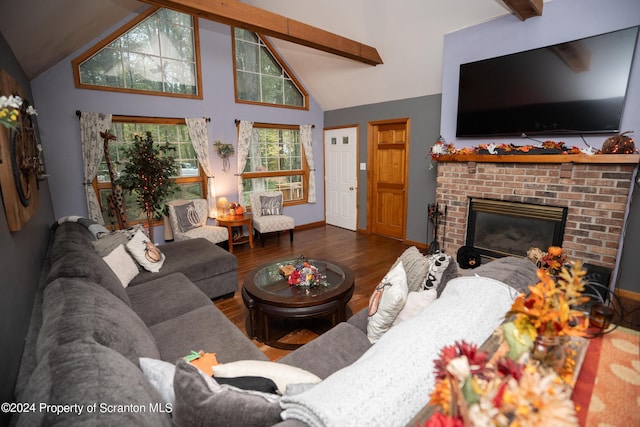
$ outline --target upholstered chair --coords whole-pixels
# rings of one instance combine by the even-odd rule
[[[282,214],[283,210],[283,195],[281,191],[272,191],[268,192],[254,192],[249,195],[250,199],[251,212],[253,216],[253,227],[255,231],[255,236],[260,239],[262,246],[264,246],[264,234],[276,232],[277,233],[288,230],[290,235],[290,241],[293,242],[293,236],[295,224],[293,217]]]
[[[207,225],[208,211],[208,202],[204,199],[181,200],[172,201],[167,203],[169,218],[174,240],[179,241],[201,237],[206,239],[216,244],[223,242],[228,241],[228,231],[226,227],[222,227],[215,225]]]

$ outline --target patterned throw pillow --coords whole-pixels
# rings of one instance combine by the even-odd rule
[[[392,324],[405,304],[408,295],[407,278],[402,262],[398,262],[383,278],[370,298],[367,328],[367,335],[370,342],[375,343],[391,328]]]
[[[203,222],[199,215],[193,201],[185,204],[173,207],[177,218],[178,224],[183,232],[186,232],[192,229],[200,227],[203,225]]]
[[[282,215],[282,208],[283,206],[282,195],[277,195],[275,196],[260,196],[261,214],[262,216],[275,215]]]
[[[126,245],[126,248],[136,261],[146,270],[152,272],[158,272],[162,266],[165,260],[165,256],[142,231],[138,231]]]

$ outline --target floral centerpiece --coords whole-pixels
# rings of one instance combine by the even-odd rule
[[[301,258],[291,271],[288,278],[288,284],[292,286],[309,288],[317,286],[327,286],[326,276],[320,272],[318,268],[312,265],[305,259],[301,257]]]

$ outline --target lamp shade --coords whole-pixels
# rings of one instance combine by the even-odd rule
[[[225,197],[219,197],[217,203],[217,207],[220,209],[228,208],[229,204],[227,198]]]

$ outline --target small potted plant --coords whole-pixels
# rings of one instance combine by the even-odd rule
[[[217,153],[223,160],[223,171],[226,172],[228,171],[230,166],[229,161],[229,157],[234,154],[234,149],[233,145],[229,144],[225,144],[218,140],[214,141],[214,148]]]

